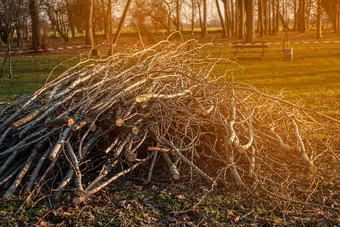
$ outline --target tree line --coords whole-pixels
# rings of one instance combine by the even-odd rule
[[[221,29],[221,35],[225,38],[236,38],[248,41],[254,41],[256,33],[261,37],[268,35],[276,35],[282,31],[295,31],[303,33],[315,28],[318,39],[322,37],[323,26],[329,25],[336,33],[340,32],[340,0],[0,0],[0,38],[3,43],[7,43],[14,39],[18,46],[29,40],[32,44],[32,48],[44,47],[46,39],[52,30],[53,36],[59,36],[67,43],[70,37],[75,37],[79,33],[84,34],[84,43],[94,46],[97,41],[97,33],[101,31],[106,40],[117,41],[121,29],[117,29],[117,35],[113,38],[112,30],[114,17],[119,28],[123,27],[125,19],[128,25],[136,30],[139,35],[148,33],[151,40],[154,34],[162,30],[169,33],[174,30],[183,32],[183,27],[189,27],[192,35],[194,35],[195,29],[199,28],[202,37],[207,35],[209,21],[217,20]],[[119,17],[124,19],[119,21]]]

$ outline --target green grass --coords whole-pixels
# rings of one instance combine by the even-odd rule
[[[65,53],[60,53],[56,54],[47,54],[31,55],[13,56],[12,61],[13,79],[10,79],[7,77],[8,71],[6,67],[5,73],[1,79],[0,77],[0,101],[5,102],[11,102],[21,96],[35,91],[44,85],[44,84],[48,78],[51,79],[79,61],[79,57],[75,54]],[[51,72],[55,68],[52,74]]]
[[[294,49],[294,60],[290,62],[283,60],[282,46],[270,46],[265,55],[265,59],[261,61],[260,54],[246,53],[237,55],[237,61],[242,67],[231,74],[225,79],[231,81],[232,77],[237,81],[251,84],[267,94],[276,95],[282,94],[284,98],[295,103],[311,108],[336,117],[340,117],[340,44],[333,44],[329,45],[321,44],[311,44],[309,45],[294,45],[290,46]],[[216,57],[228,57],[233,60],[232,47],[216,47],[210,47],[210,51]],[[230,64],[218,65],[221,72],[226,68],[237,68],[237,66]]]

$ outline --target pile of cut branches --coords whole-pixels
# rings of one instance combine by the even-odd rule
[[[200,178],[210,184],[233,185],[253,192],[260,187],[273,196],[306,204],[310,202],[324,204],[316,189],[326,175],[331,182],[339,182],[339,143],[340,121],[275,97],[264,94],[247,84],[228,81],[228,70],[219,75],[214,66],[226,64],[227,60],[199,56],[202,47],[197,47],[195,40],[176,45],[168,41],[163,41],[147,49],[121,53],[100,60],[88,59],[69,69],[34,93],[20,98],[15,102],[0,109],[0,186],[5,200],[17,196],[33,199],[45,195],[58,198],[65,189],[74,189],[73,203],[79,204],[117,179],[136,169],[146,169],[145,180],[151,181],[155,164],[164,163],[173,179],[178,180],[182,177],[194,179]]]

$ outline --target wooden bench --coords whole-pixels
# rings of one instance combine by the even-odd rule
[[[262,44],[260,45],[236,45],[232,46],[234,49],[234,60],[236,60],[236,57],[237,53],[261,53],[261,58],[263,61],[264,57],[265,49],[269,47],[266,45]],[[247,50],[245,49],[251,49],[251,51],[244,51],[242,50]],[[257,49],[261,49],[262,50],[257,50]]]

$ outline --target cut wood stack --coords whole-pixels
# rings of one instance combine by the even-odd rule
[[[148,181],[152,180],[153,168],[167,169],[171,178],[178,181],[182,177],[202,178],[208,183],[227,183],[233,182],[237,185],[247,187],[253,185],[254,181],[265,183],[271,192],[274,186],[288,192],[296,190],[296,179],[309,174],[318,174],[318,165],[328,169],[324,164],[332,160],[339,161],[339,141],[340,121],[330,117],[290,103],[279,98],[263,94],[250,85],[236,82],[228,82],[228,69],[220,75],[221,66],[225,66],[228,61],[224,59],[204,58],[199,56],[202,47],[194,47],[195,41],[176,45],[166,40],[145,50],[117,53],[107,59],[95,60],[86,60],[69,69],[34,93],[20,98],[15,102],[0,109],[0,186],[3,193],[2,197],[7,200],[14,196],[35,198],[50,194],[57,199],[65,189],[74,189],[74,203],[81,203],[117,179],[138,168],[146,169],[148,173]],[[309,184],[303,184],[301,188],[308,188]]]

